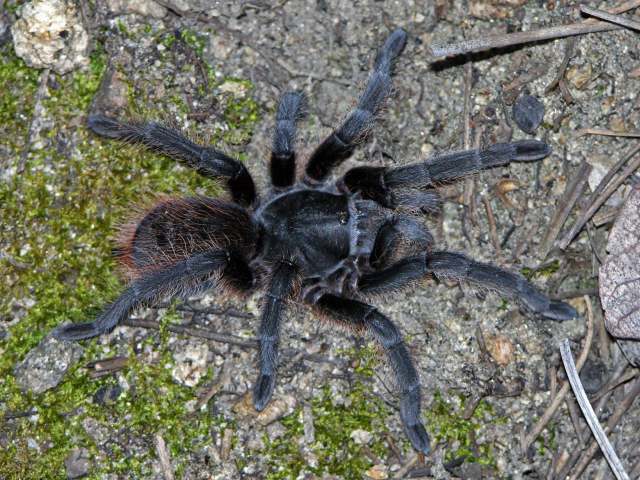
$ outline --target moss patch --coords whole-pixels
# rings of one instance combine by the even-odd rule
[[[446,449],[445,458],[446,462],[460,459],[466,462],[475,462],[490,467],[496,468],[496,462],[493,452],[494,447],[491,442],[481,442],[477,440],[481,434],[481,430],[490,425],[499,423],[505,420],[496,417],[492,405],[485,400],[480,401],[470,418],[466,419],[463,416],[466,401],[465,397],[459,396],[457,401],[449,401],[444,398],[441,392],[437,391],[434,395],[433,402],[425,414],[427,428],[432,436],[432,443],[444,443]]]
[[[211,431],[224,423],[202,411],[189,417],[184,404],[194,396],[194,390],[174,384],[167,367],[172,362],[166,351],[163,332],[150,334],[152,345],[162,360],[156,364],[137,359],[131,351],[129,365],[122,377],[136,389],[125,390],[113,405],[98,406],[91,399],[98,389],[115,385],[114,378],[91,380],[81,365],[115,354],[95,341],[85,342],[85,351],[79,364],[68,372],[63,382],[55,389],[38,396],[21,393],[16,384],[12,369],[56,324],[91,320],[102,306],[122,290],[111,254],[111,239],[118,223],[125,219],[132,203],[141,203],[157,192],[180,196],[197,193],[215,196],[221,193],[217,185],[168,159],[148,151],[98,139],[85,130],[86,114],[106,66],[107,56],[100,44],[92,56],[90,68],[63,76],[52,74],[43,101],[45,125],[27,155],[25,172],[16,175],[14,167],[26,144],[41,72],[29,68],[15,55],[9,43],[0,48],[0,121],[3,127],[1,157],[10,167],[0,186],[0,218],[4,219],[0,251],[12,259],[0,258],[0,319],[11,320],[18,314],[23,318],[9,327],[0,343],[0,414],[35,411],[36,415],[0,423],[0,477],[9,479],[64,478],[64,460],[73,447],[86,447],[94,457],[93,479],[106,472],[148,473],[154,452],[152,434],[160,430],[173,454],[198,448]],[[251,96],[253,86],[245,82],[245,95],[240,98],[241,113],[230,112],[231,122],[203,123],[200,128],[219,138],[237,126],[242,129],[241,142],[247,142],[259,118],[259,108]],[[106,458],[82,425],[85,419],[92,419],[113,433],[115,439]],[[143,454],[134,455],[119,446],[118,434],[139,439]],[[153,84],[154,78],[141,78],[130,84],[134,93],[138,84]],[[231,91],[224,102],[234,103],[236,95]],[[228,103],[219,106],[224,112]]]
[[[301,473],[319,475],[335,475],[341,478],[363,478],[364,472],[374,464],[364,452],[363,446],[356,444],[350,435],[355,430],[366,430],[373,434],[372,443],[367,447],[378,457],[385,458],[387,450],[383,434],[388,431],[385,424],[391,412],[382,400],[371,393],[371,384],[365,380],[370,376],[377,359],[376,350],[372,345],[358,350],[350,350],[358,377],[346,394],[344,403],[336,403],[334,394],[328,386],[322,388],[311,401],[311,408],[315,433],[315,442],[307,447],[317,459],[317,466],[309,465],[307,453],[303,451],[303,440],[304,428],[302,418],[302,407],[298,407],[294,412],[281,420],[286,431],[284,435],[272,440],[264,434],[265,450],[253,453],[266,457],[269,468],[265,477],[270,480],[298,478]]]
[[[560,260],[555,260],[543,265],[536,269],[532,269],[527,267],[522,268],[521,271],[522,275],[529,280],[536,278],[545,278],[549,277],[558,271],[560,267]]]

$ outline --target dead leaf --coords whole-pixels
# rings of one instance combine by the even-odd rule
[[[605,325],[610,334],[618,338],[640,340],[640,188],[636,187],[632,190],[618,216],[609,236],[607,247],[609,254],[606,260],[600,268],[599,276],[601,302],[605,312]]]

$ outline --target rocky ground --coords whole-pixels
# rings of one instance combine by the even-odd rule
[[[122,0],[5,2],[0,15],[0,219],[0,415],[0,478],[284,478],[546,478],[553,462],[588,445],[589,434],[576,435],[569,408],[563,405],[541,435],[524,450],[521,441],[539,419],[564,378],[558,352],[559,340],[569,338],[577,357],[586,333],[584,292],[595,305],[595,336],[581,377],[589,393],[599,392],[616,374],[634,372],[603,329],[597,294],[597,268],[611,223],[606,221],[579,235],[565,251],[545,251],[542,241],[567,186],[584,164],[591,164],[591,189],[632,144],[633,139],[579,134],[586,127],[624,133],[640,123],[638,33],[621,29],[577,38],[561,86],[546,92],[560,69],[569,40],[555,40],[443,61],[430,56],[429,45],[499,33],[535,29],[581,20],[574,2],[507,0],[363,2],[287,1],[208,2],[201,0]],[[110,237],[134,204],[143,204],[156,193],[219,195],[221,187],[154,153],[98,139],[85,130],[87,113],[98,111],[135,119],[160,119],[204,142],[212,142],[244,161],[261,187],[265,187],[274,114],[279,94],[286,89],[303,89],[310,101],[309,119],[301,126],[299,149],[301,159],[345,116],[365,81],[377,46],[398,25],[409,31],[409,43],[396,69],[395,92],[376,128],[342,170],[359,165],[403,165],[442,151],[474,146],[532,137],[545,139],[555,152],[541,163],[521,163],[490,170],[459,184],[443,187],[442,215],[425,218],[440,248],[462,252],[522,273],[550,296],[568,298],[582,317],[560,324],[523,315],[515,304],[490,293],[431,280],[380,301],[379,308],[401,326],[422,378],[427,426],[434,448],[427,458],[416,458],[401,430],[392,378],[371,341],[335,331],[293,304],[283,328],[279,382],[269,409],[258,415],[251,406],[259,296],[242,303],[209,294],[140,311],[111,334],[77,344],[60,343],[48,333],[61,322],[89,320],[123,288],[111,252]],[[638,460],[637,437],[640,419],[637,404],[626,412],[611,438],[629,472]],[[525,93],[537,98],[545,109],[542,123],[530,136],[514,123],[513,105]],[[610,478],[606,462],[596,457],[581,478]],[[627,392],[617,387],[599,414],[606,420]],[[613,211],[621,202],[624,189],[603,208]],[[56,29],[57,35],[34,35],[38,28]],[[47,6],[44,17],[33,13]]]

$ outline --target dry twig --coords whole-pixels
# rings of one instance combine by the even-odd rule
[[[581,12],[601,19],[609,22],[636,30],[640,30],[640,23],[630,19],[621,16],[608,13],[608,12],[589,7],[585,5],[581,5],[580,8]]]
[[[165,480],[174,480],[174,476],[169,453],[164,440],[160,433],[156,433],[154,439],[155,437],[155,442],[156,450],[162,471],[163,476]]]
[[[407,461],[396,473],[394,476],[394,479],[401,479],[405,478],[405,476],[409,471],[418,461],[418,454],[413,453],[411,457]]]
[[[563,362],[571,386],[584,416],[613,472],[618,480],[628,480],[629,478],[624,469],[620,461],[602,428],[582,386],[577,369],[572,356],[569,340],[565,339],[561,344],[560,349]],[[591,309],[591,304],[589,298],[585,296],[585,300],[589,312],[589,316],[593,316]]]
[[[47,68],[42,71],[38,88],[36,93],[33,112],[25,145],[18,160],[17,173],[21,173],[24,172],[28,155],[32,145],[39,130],[38,123],[38,118],[43,112],[42,101],[47,91],[47,84],[50,72],[50,69]]]
[[[567,185],[562,197],[558,202],[558,206],[544,236],[540,245],[541,257],[545,258],[551,249],[561,229],[578,199],[583,192],[587,184],[589,175],[592,169],[591,165],[584,162],[576,174]]]
[[[497,232],[497,227],[495,217],[489,200],[485,195],[482,199],[486,212],[489,225],[490,238],[494,247],[495,252],[498,257],[502,257],[502,252]]]
[[[615,131],[608,129],[589,128],[578,130],[577,137],[588,135],[597,135],[608,136],[621,137],[640,138],[640,131],[629,131],[623,132]]]
[[[490,35],[483,38],[472,39],[445,45],[432,44],[430,48],[431,54],[435,57],[450,56],[496,48],[506,47],[520,44],[584,34],[614,30],[622,28],[621,26],[601,21],[588,20],[584,22],[540,29],[540,30],[497,35]],[[615,15],[640,6],[640,0],[626,2],[608,11]]]
[[[257,348],[258,345],[255,339],[248,340],[232,335],[226,334],[222,334],[199,328],[194,328],[177,325],[169,325],[165,328],[174,333],[184,334],[197,337],[247,348]],[[134,319],[124,319],[120,324],[131,327],[144,328],[159,330],[160,326],[158,322]]]
[[[640,394],[640,379],[634,383],[629,392],[618,405],[614,412],[608,420],[604,433],[610,434]],[[580,479],[583,472],[590,463],[598,448],[598,443],[594,440],[589,447],[584,453],[574,472],[569,480],[576,480]],[[568,472],[563,470],[560,474],[558,478],[565,478]],[[628,476],[618,478],[629,478]]]
[[[640,156],[629,164],[625,170],[609,185],[609,182],[615,174],[625,163],[636,155],[640,150],[640,144],[638,144],[611,169],[596,188],[588,200],[589,207],[580,215],[580,217],[569,231],[560,241],[558,246],[564,250],[586,223],[602,205],[618,188],[622,183],[640,167]]]
[[[530,446],[540,434],[547,424],[552,418],[562,403],[570,387],[569,382],[564,382],[559,392],[547,408],[542,416],[529,433],[522,439],[522,450],[525,454]],[[579,372],[586,360],[591,347],[593,336],[594,324],[593,313],[588,309],[587,324],[587,332],[583,349],[577,362],[577,371]]]
[[[573,54],[573,52],[576,42],[576,38],[568,38],[566,45],[563,60],[554,80],[547,86],[545,90],[545,94],[547,94],[556,88],[563,79],[567,68]]]

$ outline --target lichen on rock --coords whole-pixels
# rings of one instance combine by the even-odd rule
[[[12,27],[12,32],[14,47],[17,55],[23,59],[29,66],[39,68],[50,68],[60,74],[64,74],[77,68],[87,66],[89,62],[89,36],[75,2],[66,0],[35,0],[24,5],[19,12],[20,17]]]

